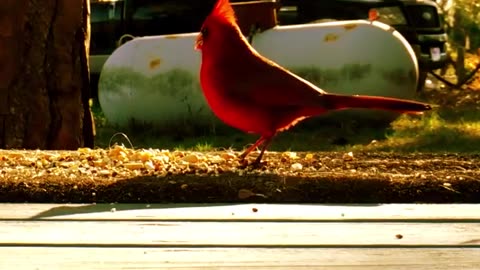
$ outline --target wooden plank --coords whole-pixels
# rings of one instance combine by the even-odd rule
[[[157,269],[161,268],[192,269],[352,269],[360,270],[375,269],[477,269],[480,264],[480,208],[476,205],[279,205],[256,204],[224,205],[139,204],[61,205],[0,204],[0,269]]]
[[[103,221],[99,222],[89,221],[0,221],[0,246],[13,246],[17,245],[34,246],[65,246],[150,247],[290,247],[358,247],[381,246],[395,247],[399,246],[442,247],[458,246],[471,247],[480,247],[480,223],[367,223],[363,222],[339,223],[281,222],[173,222]]]
[[[434,222],[448,220],[480,222],[480,204],[389,204],[369,205],[315,205],[281,204],[244,204],[230,205],[208,204],[74,204],[0,204],[0,220],[17,219],[106,220],[153,220],[162,221],[175,220],[210,221],[215,220],[234,221],[245,220],[252,221],[259,220],[286,221],[290,220],[301,221],[417,221],[430,220]]]
[[[422,270],[435,269],[439,270],[462,269],[477,269],[480,264],[479,249],[329,249],[192,249],[142,248],[26,248],[0,248],[0,269],[14,269],[18,270],[29,269],[77,269],[81,270],[88,269],[177,269],[321,269],[389,270],[396,269]]]

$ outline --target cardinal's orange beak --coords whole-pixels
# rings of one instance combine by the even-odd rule
[[[203,35],[200,33],[197,37],[195,43],[195,50],[200,50],[202,49],[203,41]]]

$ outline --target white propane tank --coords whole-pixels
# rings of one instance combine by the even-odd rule
[[[285,26],[277,26],[254,36],[252,44],[260,53],[308,80],[327,91],[336,93],[378,95],[391,97],[410,98],[414,97],[418,76],[418,67],[413,50],[404,38],[390,26],[377,22],[357,20]],[[99,102],[104,113],[110,123],[124,127],[132,121],[139,123],[146,123],[158,128],[176,127],[190,123],[200,126],[206,126],[217,121],[206,104],[199,83],[200,53],[193,49],[197,33],[183,34],[135,38],[116,49],[103,66],[99,81]]]

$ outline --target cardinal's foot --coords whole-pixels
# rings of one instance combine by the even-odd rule
[[[248,153],[247,152],[243,152],[243,153],[238,156],[238,157],[241,163],[242,162],[246,160],[246,157]]]
[[[267,163],[266,161],[262,161],[259,159],[258,158],[254,161],[250,163],[249,164],[248,160],[245,158],[239,160],[240,166],[240,168],[244,169],[248,168],[255,169],[259,169],[264,167],[268,164]]]
[[[267,163],[266,161],[261,161],[257,159],[248,166],[252,168],[253,169],[260,169],[266,167]]]
[[[240,168],[244,168],[248,167],[248,160],[245,158],[240,157],[239,161],[240,165]]]

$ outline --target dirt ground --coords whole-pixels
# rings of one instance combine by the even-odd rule
[[[245,168],[237,159],[238,152],[225,151],[207,153],[140,149],[135,150],[118,146],[108,149],[80,149],[76,151],[34,151],[0,150],[0,202],[41,202],[82,203],[101,202],[158,203],[162,202],[217,203],[229,202],[326,203],[480,203],[480,155],[452,154],[402,154],[379,152],[352,153],[336,152],[270,152],[266,154],[266,164],[259,169]],[[470,106],[478,109],[480,102],[480,78],[478,83],[465,90],[438,91],[430,89],[424,93],[426,99],[440,106],[452,108]]]
[[[340,153],[336,152],[310,153],[267,153],[267,165],[259,169],[246,168],[239,163],[233,152],[218,152],[212,153],[194,152],[138,151],[118,147],[108,150],[86,150],[69,152],[23,151],[1,151],[0,188],[0,202],[127,202],[131,203],[188,202],[262,202],[347,203],[378,203],[423,202],[427,203],[480,202],[480,155],[471,156],[452,154],[411,154],[405,155],[385,153]]]

